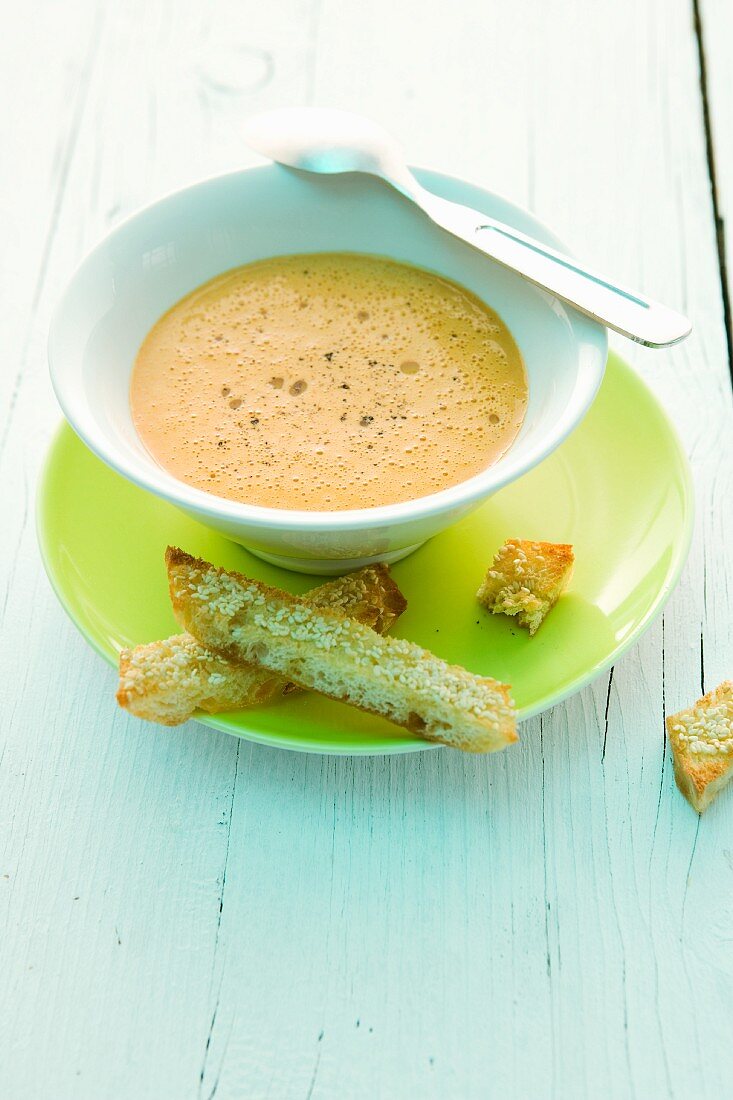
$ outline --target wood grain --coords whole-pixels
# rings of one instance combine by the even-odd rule
[[[367,9],[330,0],[192,3],[35,2],[6,10],[0,61],[13,109],[4,113],[1,132],[10,170],[0,173],[0,344],[7,352],[0,378],[0,484],[5,522],[0,548],[0,1028],[3,1092],[12,1098],[295,1098],[674,1097],[718,1099],[731,1089],[733,792],[699,819],[675,791],[662,719],[733,671],[729,566],[733,529],[733,411],[709,154],[715,151],[717,207],[724,215],[733,203],[733,121],[727,89],[731,19],[724,0],[701,0],[698,13],[707,71],[708,141],[693,10],[688,0],[503,5],[461,0],[448,10],[410,0],[374,0]],[[520,746],[491,760],[446,752],[386,759],[312,758],[239,742],[192,723],[175,732],[153,729],[114,709],[112,674],[87,648],[58,606],[41,571],[33,529],[33,485],[58,413],[46,379],[45,338],[52,307],[79,256],[114,222],[153,197],[198,176],[250,161],[236,130],[252,110],[301,101],[353,107],[384,121],[403,141],[412,160],[475,179],[528,205],[589,261],[691,313],[696,329],[690,341],[664,354],[618,344],[658,394],[681,433],[693,464],[699,513],[690,562],[664,616],[612,672],[565,704],[523,726]]]

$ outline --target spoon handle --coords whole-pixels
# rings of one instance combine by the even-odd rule
[[[419,186],[409,195],[438,225],[595,320],[641,344],[652,347],[662,347],[676,343],[689,335],[692,325],[686,317],[634,291],[610,281],[603,275],[580,264],[572,257],[557,251],[503,223],[487,217],[476,210],[443,199]]]

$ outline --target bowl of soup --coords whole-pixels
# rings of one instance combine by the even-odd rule
[[[49,354],[53,384],[67,420],[90,448],[120,474],[276,564],[308,572],[337,573],[377,560],[397,561],[547,457],[585,415],[601,383],[607,350],[605,329],[436,227],[408,201],[376,179],[359,175],[319,177],[267,165],[205,180],[156,202],[124,222],[85,258],[66,289],[50,327]],[[437,173],[417,170],[421,183],[444,197],[468,204],[562,249],[561,243],[529,213],[481,188]]]

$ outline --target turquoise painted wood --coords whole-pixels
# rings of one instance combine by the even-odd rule
[[[732,1092],[733,789],[699,820],[674,788],[662,717],[733,673],[729,563],[733,532],[733,411],[696,35],[689,0],[499,4],[373,0],[368,7],[331,0],[173,1],[38,0],[5,11],[0,66],[9,93],[0,125],[5,169],[0,175],[0,490],[4,519],[0,550],[0,1091],[11,1100],[195,1100],[323,1100],[638,1097],[720,1098]],[[607,677],[523,729],[521,746],[504,756],[477,760],[446,752],[361,760],[309,757],[248,745],[193,724],[171,732],[142,725],[114,707],[114,676],[66,622],[41,571],[33,528],[33,492],[40,461],[58,416],[46,377],[45,340],[51,309],[74,263],[110,225],[149,199],[196,176],[251,161],[236,133],[245,112],[296,102],[335,104],[372,114],[399,134],[414,161],[472,177],[529,205],[586,259],[691,314],[694,338],[666,354],[618,344],[653,386],[681,431],[693,464],[699,509],[691,561],[664,617]],[[720,210],[733,205],[732,120],[727,96],[731,22],[724,2],[703,0],[700,7]]]

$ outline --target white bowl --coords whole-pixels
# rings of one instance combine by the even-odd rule
[[[55,313],[48,342],[52,381],[67,420],[87,445],[117,472],[274,563],[306,572],[337,573],[377,560],[396,561],[540,462],[560,444],[588,410],[601,382],[607,354],[606,330],[431,224],[413,205],[380,181],[364,176],[313,176],[272,165],[210,178],[163,198],[122,223],[87,256],[74,275]],[[274,255],[318,251],[350,251],[382,255],[433,270],[469,288],[497,312],[510,329],[524,357],[529,385],[528,412],[517,439],[501,461],[452,488],[408,502],[361,510],[322,512],[271,509],[227,501],[175,479],[153,460],[134,431],[129,404],[130,375],[139,345],[155,321],[186,293],[226,269]],[[466,203],[562,249],[562,243],[529,213],[489,192],[465,182],[425,170],[416,171],[421,183],[441,196]]]

